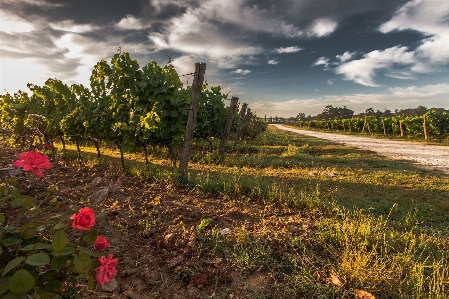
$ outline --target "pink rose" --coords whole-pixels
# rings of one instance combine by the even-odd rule
[[[112,258],[112,254],[109,254],[107,258],[103,256],[99,258],[98,259],[101,265],[97,268],[95,269],[96,273],[96,278],[97,282],[101,285],[103,285],[106,283],[116,275],[116,265],[118,261],[118,258],[114,259]]]
[[[95,212],[91,209],[87,207],[85,207],[80,209],[78,214],[75,214],[69,218],[73,220],[72,224],[72,228],[74,228],[84,230],[90,230],[90,229],[95,223]]]
[[[20,160],[13,162],[13,165],[18,168],[23,168],[24,171],[30,171],[34,175],[38,177],[43,177],[42,169],[49,169],[53,166],[48,160],[47,156],[41,154],[40,152],[29,151],[20,154],[16,154],[16,157]]]
[[[94,240],[94,245],[96,249],[102,251],[106,248],[110,247],[110,245],[107,240],[103,237],[99,236],[98,235],[95,241]]]

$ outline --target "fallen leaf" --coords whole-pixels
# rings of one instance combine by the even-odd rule
[[[192,280],[198,285],[210,285],[210,284],[207,279],[207,275],[205,274],[200,275],[202,276],[194,275],[192,276]]]
[[[368,292],[363,290],[356,289],[356,297],[359,299],[375,299],[375,296]]]
[[[335,272],[331,272],[330,274],[329,281],[331,284],[339,288],[343,286],[343,284],[340,279],[336,274]]]

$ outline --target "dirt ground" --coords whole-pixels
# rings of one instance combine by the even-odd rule
[[[444,146],[432,145],[415,142],[370,138],[351,135],[345,135],[311,131],[288,128],[281,125],[273,125],[280,129],[301,134],[328,140],[339,143],[364,149],[373,151],[381,155],[396,159],[413,161],[418,166],[422,166],[426,168],[438,169],[447,173],[449,173],[449,146]]]
[[[96,166],[88,167],[54,157],[50,159],[53,167],[45,171],[40,186],[21,184],[21,193],[33,196],[39,200],[49,193],[45,192],[49,186],[57,186],[57,191],[51,195],[50,201],[57,204],[53,207],[60,212],[74,205],[86,205],[95,190],[88,187],[97,176],[105,179],[99,187],[121,187],[122,192],[113,194],[100,204],[101,208],[109,210],[107,218],[110,225],[116,228],[115,233],[98,227],[99,234],[107,238],[112,246],[105,251],[119,258],[116,278],[103,288],[97,283],[93,291],[83,291],[83,298],[159,298],[163,299],[200,298],[253,298],[255,292],[271,295],[275,292],[274,287],[276,278],[268,271],[261,269],[252,273],[233,270],[228,266],[226,256],[208,260],[196,247],[195,227],[204,219],[211,219],[210,226],[221,230],[244,226],[250,232],[256,229],[262,222],[275,230],[285,228],[285,223],[291,223],[292,234],[299,233],[296,228],[306,221],[300,215],[243,199],[231,199],[220,196],[205,196],[197,193],[166,186],[129,176],[112,166]],[[16,151],[0,143],[0,168],[9,168],[14,160]],[[8,175],[8,171],[0,171],[0,181]]]

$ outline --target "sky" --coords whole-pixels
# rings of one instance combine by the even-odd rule
[[[220,85],[228,97],[236,96],[259,115],[291,117],[303,113],[316,116],[328,105],[349,108],[359,113],[371,108],[377,110],[414,108],[420,106],[449,109],[449,0],[443,0],[222,0],[0,0],[0,94],[14,93],[20,90],[29,92],[26,84],[44,85],[47,78],[57,78],[67,84],[82,84],[89,87],[89,78],[95,64],[102,59],[109,62],[119,48],[138,61],[141,67],[152,61],[164,66],[170,59],[181,76],[194,71],[196,62],[207,63],[205,79],[210,86]],[[179,76],[185,84],[192,84],[193,77]]]

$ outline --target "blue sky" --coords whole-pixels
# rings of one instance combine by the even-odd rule
[[[449,108],[449,0],[269,0],[265,1],[245,0],[75,0],[1,0],[0,13],[0,93],[27,90],[27,82],[42,86],[47,78],[57,78],[68,84],[80,83],[88,86],[91,69],[101,59],[110,60],[120,46],[143,66],[152,60],[164,65],[170,56],[179,75],[193,72],[195,62],[207,62],[206,79],[210,85],[220,85],[229,96],[237,96],[261,116],[295,116],[301,112],[314,115],[320,113],[326,105],[345,106],[358,113],[372,107],[377,110],[411,108],[419,106]],[[183,76],[184,83],[191,83],[191,77]]]

